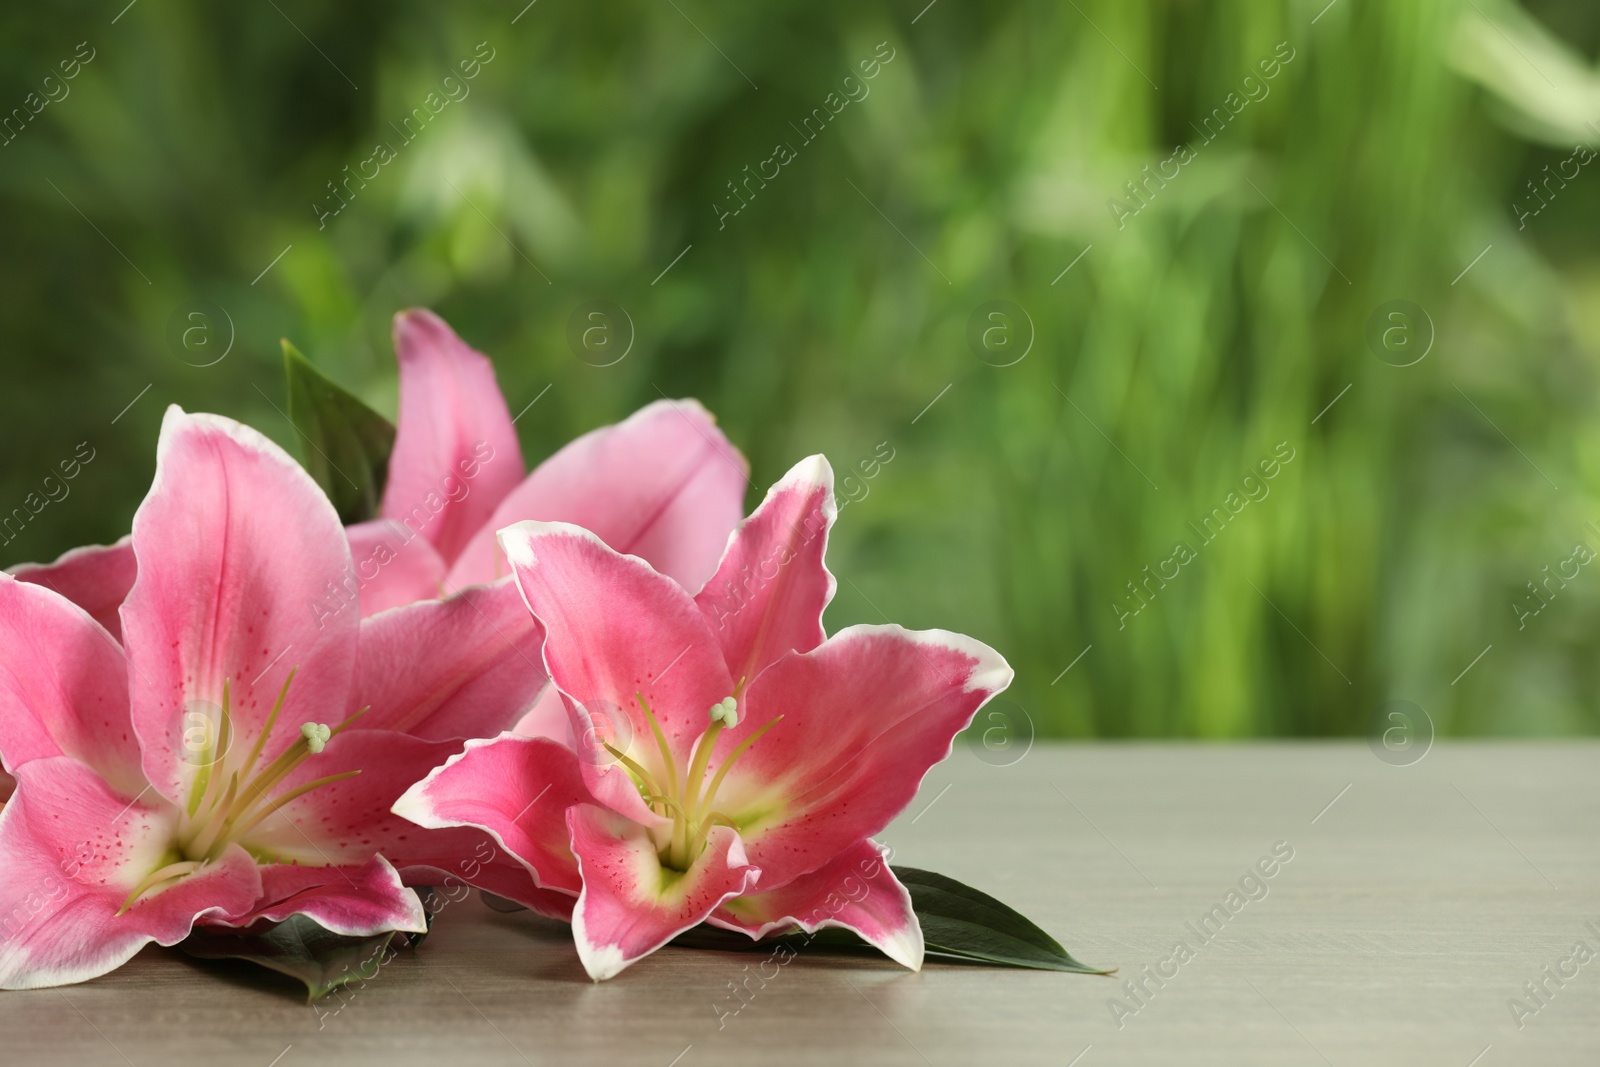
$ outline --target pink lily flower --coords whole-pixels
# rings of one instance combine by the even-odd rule
[[[908,896],[871,839],[910,803],[929,767],[941,760],[984,702],[1008,686],[1013,672],[995,650],[959,634],[857,625],[826,638],[820,617],[836,586],[822,559],[835,510],[831,468],[818,455],[795,466],[732,536],[715,577],[695,596],[638,557],[620,553],[586,530],[560,523],[521,522],[499,535],[524,599],[545,630],[544,660],[579,737],[600,740],[576,751],[547,739],[514,736],[475,741],[403,795],[394,810],[425,828],[483,828],[527,866],[528,879],[513,899],[567,893],[578,954],[592,979],[607,979],[701,921],[757,937],[792,928],[847,927],[909,968],[920,968],[924,942]],[[845,891],[858,872],[870,881],[864,894]]]
[[[379,576],[361,586],[362,613],[439,595],[439,590],[492,581],[508,573],[495,542],[494,531],[524,518],[562,521],[584,526],[621,551],[639,554],[687,587],[697,589],[712,574],[727,536],[740,519],[749,465],[716,426],[713,417],[695,401],[655,401],[623,422],[576,438],[527,475],[512,420],[488,359],[470,348],[437,316],[422,309],[397,314],[393,333],[400,363],[401,395],[397,434],[379,519],[351,528],[356,560],[384,558],[377,545],[387,544],[405,565],[372,567]]]
[[[434,884],[487,837],[475,831],[424,832],[389,812],[399,794],[460,747],[459,737],[503,730],[544,686],[536,631],[508,581],[361,619],[355,609],[322,616],[313,609],[328,580],[342,580],[353,568],[347,541],[328,498],[287,454],[253,430],[218,416],[185,414],[174,406],[163,420],[155,482],[135,517],[130,541],[138,576],[120,610],[122,644],[84,609],[44,586],[0,575],[0,761],[16,785],[0,816],[0,989],[66,984],[107,973],[152,940],[168,946],[186,937],[196,922],[238,927],[305,914],[329,929],[349,935],[425,929],[420,900],[404,883]],[[479,872],[486,885],[522,877],[522,865],[505,858]]]
[[[492,580],[508,573],[495,545],[494,531],[519,520],[539,519],[582,524],[620,551],[638,554],[691,590],[699,588],[714,570],[728,534],[740,519],[749,466],[702,406],[691,400],[656,400],[620,423],[587,433],[566,445],[527,475],[511,416],[488,358],[468,347],[440,317],[415,308],[395,315],[394,338],[400,369],[399,419],[379,518],[348,527],[355,571],[318,592],[317,609],[330,614],[357,600],[363,616]],[[127,537],[111,545],[77,548],[49,564],[21,564],[10,570],[20,580],[46,585],[84,608],[115,636],[120,636],[117,610],[135,581],[134,553]]]

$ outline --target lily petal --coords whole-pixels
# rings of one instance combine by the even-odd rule
[[[475,887],[521,904],[543,916],[569,923],[577,895],[577,889],[566,891],[540,887],[526,865],[503,849],[492,835],[473,826],[433,830],[427,835],[430,845],[438,849],[438,858],[430,863],[414,863],[399,870],[406,885],[435,887],[447,902],[458,902],[470,894],[470,888]],[[564,831],[564,823],[558,818],[554,820]]]
[[[576,893],[582,886],[569,844],[564,812],[573,805],[591,801],[572,751],[547,739],[504,734],[497,738],[470,741],[463,750],[409,789],[394,805],[394,813],[422,827],[438,830],[455,827],[477,827],[489,833],[497,843],[526,868],[533,886]],[[466,880],[494,892],[503,891],[471,877]]]
[[[237,845],[207,867],[148,890],[123,912],[128,896],[148,875],[162,867],[178,812],[155,796],[129,798],[108,786],[91,768],[67,756],[32,760],[17,770],[18,792],[0,813],[0,858],[5,873],[0,887],[0,988],[17,989],[64,985],[105,974],[124,963],[148,942],[173,945],[187,936],[196,920],[244,914],[258,898],[262,886],[254,861]]]
[[[836,581],[823,562],[830,529],[838,513],[833,494],[833,472],[825,456],[815,455],[796,465],[771,489],[759,507],[733,532],[717,572],[694,599],[720,640],[731,676],[753,681],[765,668],[788,651],[809,652],[825,639],[821,615],[835,592]]]
[[[971,638],[939,630],[911,631],[890,625],[847,627],[807,654],[789,654],[766,670],[747,690],[748,716],[719,738],[718,756],[779,714],[784,719],[742,755],[720,792],[716,806],[738,825],[752,863],[763,868],[763,888],[774,889],[821,867],[855,843],[880,831],[911,802],[926,771],[950,754],[954,736],[968,725],[980,706],[1010,683],[1013,671],[996,651]]]
[[[447,567],[432,543],[405,523],[387,519],[375,519],[346,527],[355,570],[360,613],[364,617],[404,604],[440,597]],[[345,595],[329,599],[334,608],[341,609],[349,602],[347,589]]]
[[[725,901],[744,893],[756,884],[762,872],[749,863],[738,833],[725,826],[712,827],[707,839],[709,845],[686,873],[663,871],[654,845],[644,827],[596,805],[577,805],[566,814],[574,850],[583,876],[583,889],[573,913],[573,932],[580,958],[590,977],[597,981],[608,979],[708,917]]]
[[[842,852],[822,868],[798,877],[779,889],[750,894],[729,900],[708,920],[714,925],[747,933],[756,939],[795,928],[811,933],[824,927],[842,927],[853,931],[900,964],[920,971],[925,951],[923,935],[908,892],[885,861],[885,849],[870,840],[864,840]]]
[[[173,405],[163,419],[154,484],[134,518],[132,539],[140,573],[120,612],[129,660],[134,724],[144,750],[143,767],[153,787],[178,804],[197,770],[183,759],[186,716],[216,717],[228,682],[234,744],[251,744],[262,728],[291,667],[297,669],[279,720],[287,725],[267,741],[263,758],[272,759],[295,738],[298,724],[345,717],[359,622],[356,611],[317,612],[330,584],[341,587],[351,576],[350,550],[331,504],[300,466],[260,433],[217,415],[187,414]]]
[[[263,904],[244,917],[206,924],[245,928],[258,921],[280,922],[296,914],[303,914],[335,934],[362,937],[389,931],[424,933],[428,928],[421,901],[413,890],[405,887],[396,869],[382,856],[374,856],[364,864],[340,867],[313,867],[279,864],[264,865],[261,870]]]
[[[525,470],[515,430],[489,359],[467,346],[442,319],[427,310],[413,309],[395,315],[394,341],[400,368],[400,400],[397,433],[381,509],[382,517],[404,522],[411,516],[445,561],[451,561],[486,522],[509,491],[521,481]]]
[[[114,639],[80,607],[45,587],[0,574],[0,647],[7,652],[0,666],[0,761],[13,771],[31,760],[66,755],[82,761],[119,789],[133,796],[147,785],[128,707],[126,660]]]
[[[489,581],[506,573],[493,538],[496,530],[523,520],[563,521],[589,529],[619,552],[638,555],[691,591],[699,588],[714,571],[729,534],[741,517],[749,466],[706,409],[693,400],[661,400],[649,404],[619,424],[597,429],[572,441],[544,462],[501,503],[481,533],[466,547],[452,569],[450,581],[456,586]]]
[[[447,599],[418,602],[384,612],[361,622],[354,699],[371,710],[361,721],[363,729],[390,729],[431,740],[492,736],[512,727],[534,704],[547,682],[540,648],[543,635],[508,578],[493,585],[469,588]]]
[[[554,686],[547,686],[533,706],[511,729],[517,734],[529,737],[545,737],[561,742],[571,748],[576,748],[576,740],[564,700]]]
[[[50,564],[26,563],[10,567],[8,572],[19,580],[46,586],[81,607],[114,637],[121,640],[118,609],[134,583],[137,569],[130,536],[125,536],[113,544],[86,546],[72,549]]]
[[[660,752],[638,699],[650,705],[679,766],[687,766],[694,741],[707,729],[709,708],[732,693],[733,687],[718,644],[702,614],[682,587],[641,559],[617,553],[589,531],[563,523],[522,522],[501,532],[501,542],[527,605],[545,628],[544,662],[558,688],[568,696],[575,737],[608,739],[657,776],[664,774]],[[592,745],[579,747],[588,788],[604,803],[644,824],[662,821],[647,809],[626,769]]]

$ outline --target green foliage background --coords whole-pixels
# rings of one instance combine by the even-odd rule
[[[885,620],[966,631],[999,647],[1019,671],[1011,696],[1046,735],[1223,737],[1360,733],[1385,699],[1415,700],[1446,734],[1590,734],[1600,722],[1595,642],[1600,576],[1585,568],[1519,629],[1516,604],[1583,539],[1600,550],[1597,421],[1600,172],[1588,167],[1518,228],[1527,183],[1598,139],[1600,13],[1580,2],[1230,2],[821,0],[338,4],[114,0],[7,8],[0,16],[0,108],[18,107],[82,40],[95,52],[69,89],[0,149],[0,435],[5,457],[0,510],[11,509],[85,439],[97,458],[3,550],[7,564],[122,535],[149,481],[165,404],[231,414],[296,447],[286,417],[279,337],[385,413],[396,400],[389,317],[404,306],[432,306],[495,362],[518,423],[530,460],[659,396],[700,396],[754,463],[750,502],[800,456],[823,450],[843,476],[887,441],[894,455],[843,513],[830,560],[841,581],[829,626]],[[312,205],[485,40],[494,60],[323,230]],[[1175,545],[1282,441],[1296,458],[1134,618],[1111,606]],[[601,298],[626,307],[637,334],[627,359],[604,369],[578,359],[565,338],[574,308]],[[1426,359],[1403,369],[1378,360],[1364,338],[1376,308],[1398,298],[1423,306],[1436,336]],[[968,342],[969,319],[994,298],[1025,308],[1036,336],[1025,358],[1008,368],[982,362]],[[215,366],[191,367],[168,340],[169,322],[202,299],[226,310],[235,343]],[[812,144],[791,130],[883,42],[896,56]],[[1282,41],[1295,57],[1211,144],[1194,130]],[[1107,201],[1185,142],[1198,156],[1120,227]],[[721,221],[714,204],[782,140],[799,155],[738,215]]]

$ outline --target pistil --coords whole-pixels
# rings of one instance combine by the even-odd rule
[[[635,693],[659,750],[666,781],[664,790],[647,768],[609,744],[604,745],[631,774],[647,806],[673,818],[666,842],[657,848],[663,866],[676,871],[688,871],[703,850],[710,829],[717,824],[738,828],[732,817],[713,809],[716,795],[732,766],[751,746],[783,717],[776,717],[741,741],[721,764],[707,786],[706,779],[712,754],[722,730],[739,725],[738,695],[743,683],[733,694],[709,708],[707,729],[694,742],[687,771],[680,776],[678,766],[657,718],[641,693]]]
[[[248,754],[238,768],[229,768],[227,758],[233,733],[230,685],[224,681],[220,718],[214,733],[208,725],[203,754],[206,761],[196,774],[173,847],[161,865],[139,882],[122,906],[124,912],[143,895],[172,880],[201,870],[291,802],[317,789],[359,774],[359,769],[320,777],[272,798],[272,792],[306,760],[322,752],[328,743],[367,710],[361,709],[334,727],[308,721],[299,727],[299,737],[266,766],[256,770],[280,714],[295,673],[292,669]]]

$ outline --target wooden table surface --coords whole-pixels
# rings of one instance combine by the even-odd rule
[[[1083,961],[1123,969],[1115,978],[931,964],[917,975],[882,961],[803,953],[722,1024],[729,984],[760,956],[668,948],[604,985],[586,979],[563,926],[487,910],[476,897],[447,908],[420,950],[401,954],[350,1000],[308,1007],[290,984],[258,980],[245,966],[194,963],[171,950],[148,949],[119,972],[79,987],[0,994],[0,1064],[97,1065],[574,1064],[698,1067],[709,1064],[1030,1064],[1339,1065],[1586,1065],[1600,1063],[1600,963],[1572,960],[1576,941],[1600,953],[1600,743],[1441,743],[1414,766],[1387,766],[1361,743],[1038,745],[1012,766],[989,766],[963,748],[929,775],[917,804],[884,835],[901,863],[938,870],[993,893],[1041,923]],[[1275,845],[1294,856],[1233,900],[1225,898]],[[1171,975],[1136,1002],[1121,986],[1149,965]],[[1194,930],[1216,904],[1230,917],[1207,941]],[[1519,1030],[1507,1000],[1528,1004]],[[1523,987],[1544,980],[1543,1005]]]

